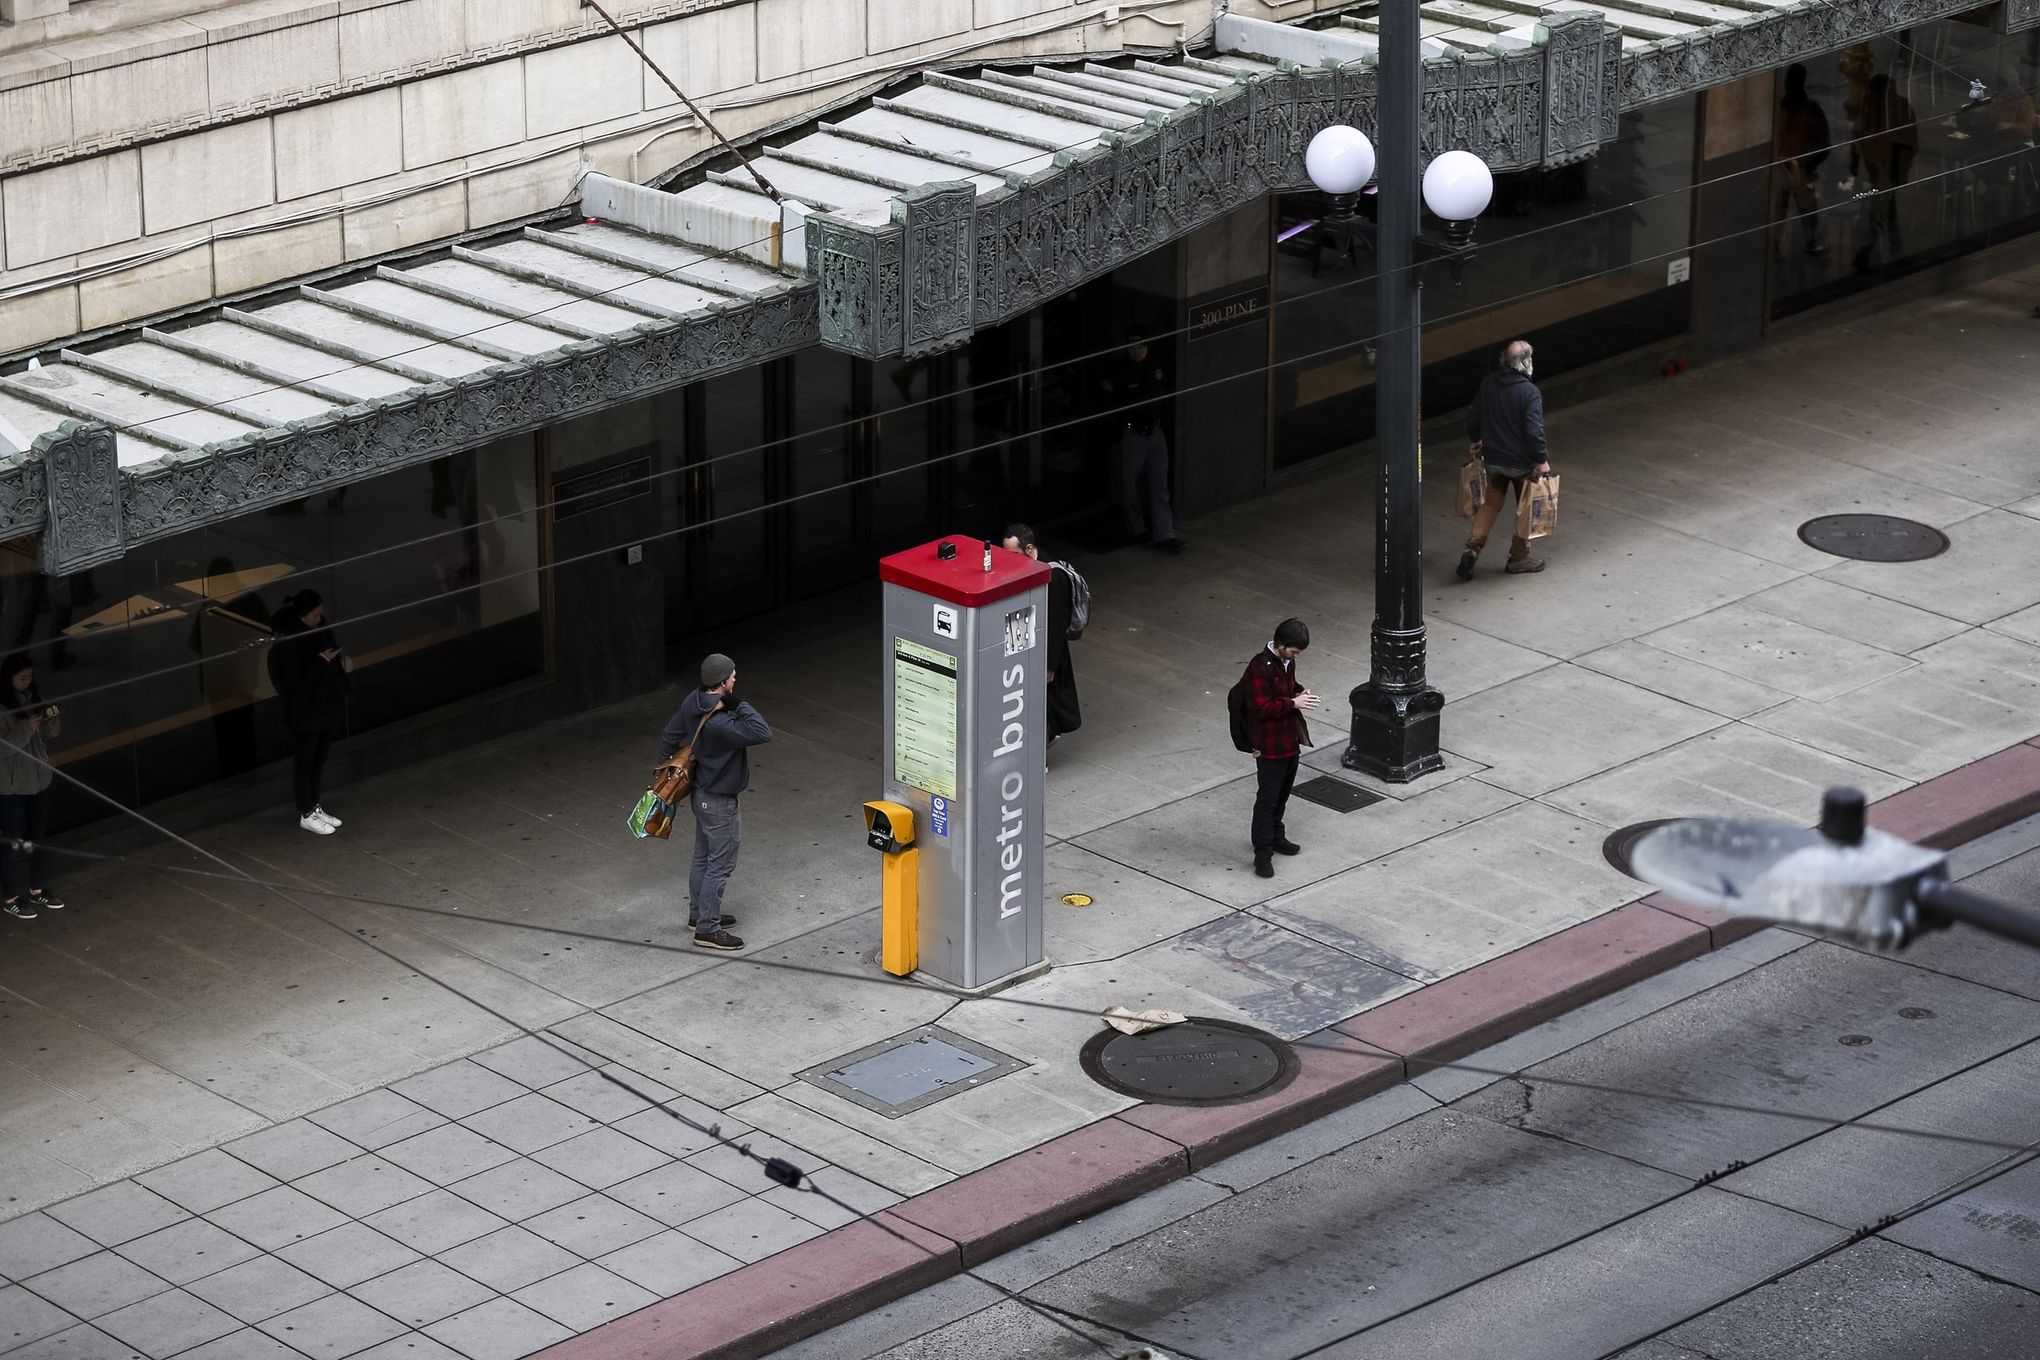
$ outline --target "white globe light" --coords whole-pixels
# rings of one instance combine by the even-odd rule
[[[1478,218],[1493,199],[1493,179],[1491,171],[1476,155],[1463,150],[1453,150],[1442,153],[1429,164],[1423,176],[1422,191],[1425,203],[1438,218],[1448,222],[1464,222]]]
[[[1372,180],[1376,162],[1375,151],[1367,137],[1357,129],[1344,125],[1330,125],[1314,135],[1306,151],[1306,169],[1312,183],[1325,193],[1340,195],[1358,193]]]

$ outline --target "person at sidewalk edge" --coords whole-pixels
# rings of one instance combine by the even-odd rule
[[[690,798],[696,821],[696,835],[689,877],[689,921],[697,947],[719,950],[740,950],[745,942],[726,928],[737,922],[721,908],[725,892],[738,858],[741,834],[739,798],[749,785],[748,748],[771,741],[771,728],[752,706],[735,695],[736,664],[723,654],[711,654],[701,663],[701,688],[688,693],[662,732],[659,760],[663,764],[692,740],[697,773]]]
[[[1533,348],[1526,340],[1514,340],[1502,350],[1498,370],[1484,377],[1469,411],[1470,451],[1483,457],[1487,473],[1486,497],[1472,522],[1471,531],[1456,570],[1459,580],[1471,580],[1476,563],[1511,491],[1520,507],[1530,477],[1549,474],[1541,390],[1531,381],[1534,370]],[[1514,575],[1543,571],[1546,562],[1531,556],[1528,539],[1512,535],[1506,571]]]
[[[4,872],[4,913],[22,919],[35,919],[41,911],[61,909],[66,904],[48,885],[46,842],[49,828],[49,791],[53,778],[47,744],[62,731],[58,707],[45,701],[35,687],[33,664],[25,653],[15,653],[0,668],[0,774],[0,867]]]
[[[318,592],[308,588],[286,599],[270,622],[275,635],[267,660],[270,680],[284,702],[285,723],[293,739],[293,791],[302,829],[321,836],[332,835],[343,822],[324,810],[321,801],[322,774],[334,739],[345,728],[351,661],[341,650],[327,621],[324,604]]]
[[[1162,426],[1164,403],[1171,389],[1167,373],[1159,358],[1151,353],[1143,331],[1131,331],[1128,345],[1102,384],[1115,401],[1111,416],[1120,423],[1119,489],[1124,527],[1131,536],[1172,552],[1181,552],[1186,545],[1175,533],[1169,490],[1169,450]]]
[[[1245,670],[1246,710],[1251,729],[1257,774],[1257,788],[1251,826],[1255,874],[1265,878],[1273,876],[1272,855],[1297,855],[1301,847],[1287,839],[1284,822],[1286,805],[1293,787],[1303,747],[1311,744],[1304,712],[1320,708],[1320,699],[1302,686],[1295,673],[1296,660],[1309,644],[1309,629],[1301,619],[1289,618],[1279,623],[1266,647],[1248,662]]]
[[[1071,663],[1070,628],[1074,605],[1074,587],[1068,566],[1060,561],[1052,561],[1048,593],[1046,730],[1048,743],[1052,745],[1060,736],[1081,727],[1080,703]],[[1022,552],[1034,561],[1041,561],[1036,535],[1029,525],[1015,523],[1006,528],[1002,545],[1008,550]]]

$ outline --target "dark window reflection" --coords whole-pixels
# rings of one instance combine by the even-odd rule
[[[1785,316],[2035,229],[2040,223],[2040,162],[2035,161],[2036,110],[2030,92],[2040,80],[2040,33],[2000,36],[1989,30],[1990,9],[1860,43],[1803,64],[1806,95],[1831,131],[1832,145],[1803,189],[1794,190],[1784,169],[1774,169],[1772,222],[1772,314]],[[1791,113],[1785,73],[1778,88],[1780,136],[1805,119]],[[1972,96],[1971,79],[1983,81],[1982,98]]]

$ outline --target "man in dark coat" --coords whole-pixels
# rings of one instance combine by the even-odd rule
[[[1172,390],[1168,373],[1160,358],[1151,353],[1143,331],[1130,334],[1128,346],[1112,367],[1102,385],[1114,402],[1113,416],[1120,436],[1119,489],[1123,519],[1127,532],[1136,539],[1171,552],[1181,552],[1186,544],[1175,532],[1169,485],[1169,451],[1163,424],[1165,407]]]
[[[697,828],[689,879],[689,921],[697,948],[725,951],[741,950],[745,942],[728,929],[736,919],[721,909],[725,891],[736,864],[741,840],[739,798],[749,785],[748,748],[771,741],[772,731],[759,713],[735,694],[736,666],[728,656],[717,653],[702,661],[700,688],[689,692],[667,724],[661,736],[659,759],[662,764],[691,742],[697,773],[690,799]]]
[[[1081,727],[1080,702],[1071,662],[1070,627],[1074,608],[1072,578],[1063,563],[1051,562],[1046,639],[1047,653],[1047,741],[1052,745],[1060,736]],[[1035,532],[1028,525],[1016,523],[1007,527],[1003,543],[1006,549],[1023,553],[1039,562],[1040,554]]]
[[[1283,817],[1300,762],[1301,748],[1311,744],[1304,712],[1320,707],[1320,699],[1302,686],[1295,673],[1296,660],[1309,644],[1309,629],[1301,619],[1289,618],[1278,625],[1268,644],[1247,663],[1245,672],[1247,717],[1256,761],[1257,791],[1251,825],[1255,874],[1265,878],[1273,876],[1272,855],[1296,855],[1301,848],[1287,838]]]
[[[1533,382],[1534,362],[1532,345],[1518,339],[1505,346],[1498,369],[1484,378],[1469,412],[1470,451],[1483,457],[1487,473],[1486,495],[1475,517],[1456,572],[1460,580],[1471,580],[1479,556],[1511,490],[1520,506],[1529,478],[1549,473],[1541,392]],[[1543,571],[1546,562],[1531,556],[1528,539],[1512,536],[1506,571],[1512,575]]]
[[[343,823],[323,809],[319,796],[323,772],[333,740],[345,728],[350,666],[328,625],[322,599],[316,590],[306,589],[287,599],[271,620],[275,638],[269,650],[268,667],[273,686],[283,700],[286,725],[294,741],[293,787],[301,828],[316,835],[332,835]]]

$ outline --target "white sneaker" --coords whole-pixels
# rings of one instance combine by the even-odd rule
[[[333,828],[337,830],[344,825],[342,820],[324,810],[322,806],[314,808],[312,816],[326,822]]]
[[[322,836],[334,834],[335,826],[320,817],[315,813],[300,818],[300,825],[303,830]]]

